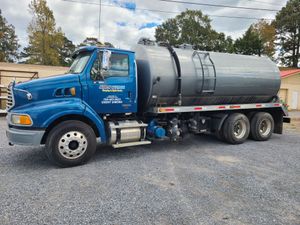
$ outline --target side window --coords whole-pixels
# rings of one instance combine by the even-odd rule
[[[97,57],[93,64],[93,66],[90,72],[91,79],[96,81],[99,80],[103,80],[103,77],[101,73],[101,64],[102,56],[102,52],[100,52]]]
[[[110,69],[108,70],[103,70],[101,69],[102,57],[103,53],[101,52],[100,51],[97,58],[94,62],[93,66],[90,73],[92,81],[93,80],[103,80],[103,78],[112,77],[125,77],[129,76],[129,58],[127,54],[113,53],[112,54],[110,58]]]
[[[113,53],[112,54],[110,60],[110,68],[109,70],[104,72],[104,76],[106,77],[117,76],[125,77],[129,75],[129,61],[128,56],[127,54]]]

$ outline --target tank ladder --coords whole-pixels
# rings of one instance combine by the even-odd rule
[[[195,65],[195,69],[197,73],[198,74],[202,73],[202,84],[201,93],[204,93],[213,94],[216,88],[216,71],[215,66],[208,52],[194,51],[193,55],[192,57]],[[201,67],[198,67],[194,60],[196,56],[199,60]],[[213,70],[213,76],[210,76],[210,68],[214,69]],[[208,58],[208,63],[206,62],[207,60]]]

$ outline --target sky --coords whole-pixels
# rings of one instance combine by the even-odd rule
[[[139,38],[144,37],[154,39],[155,27],[169,18],[176,16],[177,12],[185,11],[187,9],[200,9],[204,14],[213,15],[247,17],[274,19],[277,12],[269,11],[259,11],[218,7],[200,6],[196,5],[165,2],[157,0],[102,0],[101,15],[101,19],[100,40],[110,42],[119,48],[123,48],[128,49],[137,42]],[[61,27],[67,38],[78,44],[83,41],[86,37],[99,37],[99,5],[100,0],[47,0],[48,5],[53,12],[56,20],[57,27]],[[0,7],[3,16],[7,19],[8,23],[13,24],[21,46],[24,47],[28,44],[28,39],[26,30],[30,22],[32,17],[28,8],[30,0],[0,0]],[[226,18],[211,16],[213,28],[219,32],[223,32],[235,39],[241,36],[248,28],[253,23],[258,20],[248,19]],[[219,4],[233,6],[238,6],[256,8],[263,8],[279,10],[286,4],[287,0],[184,0],[191,2],[200,3]],[[154,11],[140,10],[145,9],[167,11],[176,12],[174,13],[166,13]],[[87,2],[96,4],[82,4],[77,2]]]

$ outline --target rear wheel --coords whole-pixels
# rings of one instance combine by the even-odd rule
[[[80,121],[73,121],[66,121],[53,128],[49,134],[46,144],[46,154],[51,161],[62,167],[73,166],[79,165],[85,163],[91,158],[94,153],[96,149],[96,137],[92,128],[88,125]]]
[[[253,117],[251,121],[251,135],[252,139],[259,141],[265,141],[269,139],[270,139],[274,130],[274,121],[272,116],[268,113],[262,112],[257,112]]]
[[[238,113],[234,113],[229,116],[224,123],[222,131],[222,133],[226,142],[233,144],[240,144],[244,142],[248,137],[250,132],[250,124],[248,119],[244,114]]]

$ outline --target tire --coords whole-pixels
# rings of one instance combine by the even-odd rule
[[[270,139],[273,133],[274,129],[274,120],[272,116],[268,113],[264,112],[257,112],[253,117],[251,121],[251,138],[257,141],[266,141]]]
[[[244,142],[248,138],[250,131],[250,123],[248,119],[244,114],[238,113],[234,113],[229,116],[225,121],[223,127],[223,133],[225,141],[231,144],[240,144]]]
[[[85,163],[92,157],[96,150],[96,136],[93,130],[90,126],[83,122],[74,120],[70,120],[61,123],[53,128],[49,134],[47,138],[45,152],[50,161],[56,164],[61,167],[68,167],[80,165]]]

